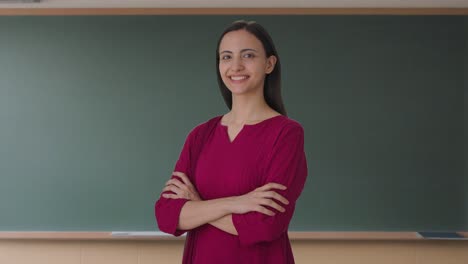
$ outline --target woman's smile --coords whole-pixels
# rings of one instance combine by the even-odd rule
[[[250,77],[247,75],[232,75],[234,76],[230,76],[231,81],[234,83],[241,83],[247,80]]]

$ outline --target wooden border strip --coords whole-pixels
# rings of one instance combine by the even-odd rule
[[[101,240],[110,238],[110,232],[0,232],[0,239],[16,239],[25,240],[23,239],[32,240],[38,239],[40,240],[44,239],[49,240]]]
[[[36,232],[0,232],[0,240],[6,240],[4,239],[15,240],[162,240],[160,241],[169,240],[185,240],[185,237],[162,236],[142,237],[122,236],[116,237],[112,236],[111,232],[63,232],[59,231],[55,232],[42,232],[40,231]]]
[[[327,232],[289,232],[288,234],[291,240],[421,240],[421,236],[418,236],[416,232]]]
[[[468,8],[0,8],[0,16],[63,16],[86,15],[468,15]]]
[[[185,240],[185,237],[159,236],[146,237],[128,236],[124,237],[122,236],[116,237],[111,235],[111,232],[0,232],[0,240],[10,239],[13,240],[162,240]],[[423,240],[414,232],[289,232],[288,235],[291,240],[370,240],[387,240],[391,241],[398,240]]]

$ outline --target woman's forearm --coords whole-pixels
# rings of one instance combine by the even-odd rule
[[[224,198],[202,201],[189,201],[185,203],[181,210],[179,218],[178,229],[183,230],[190,230],[202,225],[206,224],[221,218],[232,213],[231,208],[232,199],[228,197],[229,198]]]
[[[209,223],[211,225],[223,231],[237,236],[239,234],[238,233],[233,223],[232,218],[232,214],[228,214],[228,215],[222,217],[216,220]]]
[[[177,229],[182,230],[190,230],[205,224],[209,223],[226,232],[237,235],[237,232],[232,221],[232,214],[244,214],[250,212],[256,212],[272,216],[276,213],[264,206],[267,205],[281,212],[286,210],[272,199],[280,201],[285,204],[289,202],[282,196],[271,190],[276,189],[286,190],[285,186],[275,183],[268,183],[263,186],[243,195],[203,201],[187,201],[181,209]]]

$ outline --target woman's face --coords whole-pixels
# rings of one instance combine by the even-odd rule
[[[224,35],[219,47],[219,58],[220,56],[219,68],[220,74],[225,85],[234,94],[251,94],[259,93],[263,95],[263,87],[265,76],[273,71],[276,60],[275,56],[266,57],[265,51],[260,41],[252,34],[244,30],[232,31]]]

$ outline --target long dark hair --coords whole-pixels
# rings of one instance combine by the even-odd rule
[[[219,54],[219,47],[224,35],[232,31],[245,30],[255,36],[262,44],[267,58],[273,55],[277,58],[276,64],[273,71],[269,74],[266,75],[264,83],[264,97],[267,104],[276,111],[286,116],[288,115],[284,106],[281,94],[281,69],[280,60],[276,49],[270,36],[264,27],[254,21],[239,20],[234,22],[225,29],[218,40],[216,52],[216,68],[218,84],[225,102],[229,109],[232,109],[232,92],[227,88],[222,79],[219,70],[220,57]]]

